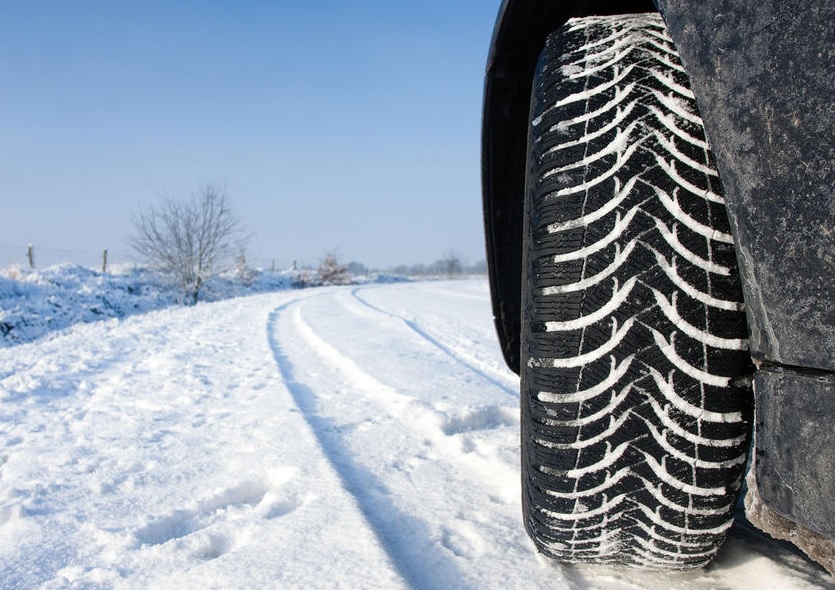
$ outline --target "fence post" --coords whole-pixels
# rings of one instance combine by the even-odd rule
[[[105,274],[107,271],[107,253],[108,253],[107,249],[103,249],[102,262],[102,274]]]
[[[30,245],[28,245],[27,254],[29,266],[30,269],[34,269],[34,258],[33,247],[30,243]]]

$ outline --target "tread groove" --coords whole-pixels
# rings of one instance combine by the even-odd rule
[[[540,58],[531,112],[523,290],[522,393],[523,494],[526,525],[540,552],[562,561],[682,569],[703,566],[712,559],[732,522],[732,513],[747,455],[752,396],[744,378],[752,371],[747,349],[747,331],[731,236],[719,182],[692,93],[674,47],[658,14],[573,19],[550,37]]]

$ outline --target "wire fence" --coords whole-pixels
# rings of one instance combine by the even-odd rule
[[[134,256],[128,251],[104,249],[98,251],[43,247],[36,245],[18,245],[0,244],[0,268],[16,266],[22,268],[40,269],[59,264],[73,264],[102,272],[106,272],[115,266],[132,265],[137,262]]]
[[[48,247],[33,245],[20,245],[0,244],[0,269],[9,268],[33,269],[38,270],[60,264],[72,264],[100,272],[106,272],[127,266],[142,265],[142,261],[132,251],[119,249],[85,250]],[[247,256],[246,264],[265,271],[278,271],[291,267],[291,262],[281,259],[261,257],[253,258]],[[230,267],[235,263],[231,260]]]

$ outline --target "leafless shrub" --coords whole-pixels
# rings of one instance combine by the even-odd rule
[[[234,246],[239,245],[243,240],[241,221],[231,207],[227,192],[212,185],[207,185],[189,199],[179,200],[168,198],[158,207],[152,207],[140,213],[134,221],[135,233],[131,241],[134,250],[153,266],[172,277],[181,288],[187,300],[196,303],[207,279],[224,270]]]
[[[323,285],[347,285],[352,283],[353,279],[351,274],[345,266],[340,263],[336,252],[333,251],[328,253],[322,261],[317,271],[320,280]]]
[[[246,253],[246,249],[242,246],[240,246],[238,253],[235,257],[234,264],[234,271],[236,279],[245,286],[250,286],[254,283],[258,276],[258,271],[250,265]]]

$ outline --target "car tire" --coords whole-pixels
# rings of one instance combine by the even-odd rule
[[[550,36],[537,64],[529,126],[522,289],[521,373],[523,510],[526,527],[540,553],[564,562],[621,564],[652,568],[687,569],[706,565],[715,555],[731,524],[748,452],[752,397],[746,323],[733,243],[719,181],[685,72],[658,14],[573,19]]]

